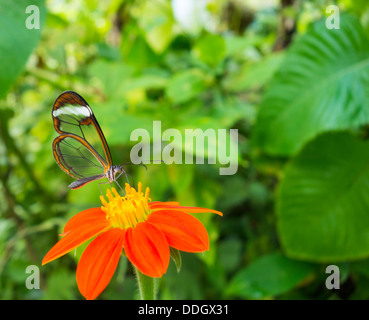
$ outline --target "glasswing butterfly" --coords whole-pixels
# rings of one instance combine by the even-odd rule
[[[116,181],[122,173],[126,174],[121,165],[113,165],[109,148],[103,133],[96,119],[92,110],[86,101],[78,94],[72,91],[66,91],[59,96],[54,103],[52,110],[52,115],[54,128],[60,135],[53,140],[53,154],[56,161],[62,170],[77,180],[73,182],[68,187],[72,189],[77,189],[92,181],[104,178],[108,179],[111,184],[114,180],[119,185]]]

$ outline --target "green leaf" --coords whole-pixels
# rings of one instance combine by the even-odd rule
[[[286,54],[285,59],[261,102],[260,111],[253,137],[253,142],[258,145],[266,152],[277,155],[289,155],[295,153],[304,143],[322,132],[334,129],[353,128],[369,122],[369,109],[362,106],[369,103],[369,42],[358,20],[350,15],[342,15],[339,29],[330,30],[325,27],[324,20],[317,23],[303,36],[291,46],[290,51]]]
[[[240,239],[234,238],[228,238],[220,242],[218,250],[219,262],[219,263],[227,272],[231,272],[235,270],[235,269],[239,264],[241,260],[242,256],[242,248],[243,244]]]
[[[175,263],[177,272],[181,272],[180,271],[182,264],[181,255],[179,250],[174,248],[170,247],[170,255],[174,262]]]
[[[146,41],[153,51],[159,54],[163,53],[168,46],[171,42],[174,36],[174,32],[173,31],[175,22],[171,8],[170,2],[156,1],[154,0],[152,1],[143,2],[138,14],[139,25],[144,31]]]
[[[120,90],[123,81],[128,79],[132,76],[133,72],[133,68],[124,64],[120,62],[113,62],[107,61],[100,59],[102,60],[97,60],[89,66],[89,72],[90,76],[97,79],[100,86],[107,97],[111,99],[118,97],[122,94]]]
[[[245,49],[248,48],[252,48],[258,46],[263,43],[264,39],[261,37],[257,35],[251,35],[251,34],[246,37],[242,36],[238,36],[230,35],[223,38],[225,43],[225,56],[230,57],[240,55],[244,55]]]
[[[43,0],[35,0],[31,3],[27,0],[2,0],[0,3],[0,63],[0,98],[4,96],[11,87],[17,78],[21,73],[30,55],[40,39],[41,33],[41,29],[45,20],[45,8]],[[34,22],[33,18],[37,19],[36,11],[31,10],[30,13],[26,13],[26,8],[32,4],[39,9],[40,29],[28,29],[26,26],[27,17],[32,26]]]
[[[199,70],[195,69],[185,71],[181,72],[174,75],[166,88],[166,93],[169,98],[175,103],[182,103],[194,98],[198,95],[205,90],[205,77]]]
[[[70,271],[63,267],[59,267],[52,271],[52,273],[48,276],[46,284],[47,288],[43,297],[46,300],[71,300],[76,298],[75,293],[79,291],[76,289],[76,285],[75,276]]]
[[[252,64],[245,64],[238,72],[232,73],[230,75],[225,82],[225,86],[228,90],[237,92],[246,90],[251,89],[258,89],[263,86],[270,81],[276,70],[280,66],[283,55],[278,53],[266,57],[260,61]]]
[[[132,144],[130,140],[131,133],[136,129],[144,129],[148,131],[152,138],[152,131],[153,123],[152,119],[148,116],[144,115],[141,116],[128,114],[121,114],[117,113],[118,117],[110,117],[106,116],[102,117],[105,121],[106,126],[104,127],[104,131],[107,132],[107,136],[109,136],[109,145],[113,145]],[[133,142],[134,145],[138,142]]]
[[[292,260],[285,257],[279,253],[272,253],[258,259],[236,274],[231,281],[226,291],[228,296],[236,296],[247,299],[261,299],[275,296],[287,292],[311,277],[315,268],[312,264]]]
[[[197,43],[193,50],[193,54],[199,59],[209,65],[215,67],[225,56],[226,50],[226,46],[224,40],[221,36],[217,35],[208,34]]]
[[[158,64],[158,57],[155,53],[150,47],[142,35],[137,35],[133,34],[138,30],[133,30],[131,28],[122,33],[122,41],[120,49],[123,56],[123,60],[125,64],[129,65],[138,69],[141,69],[148,66]],[[132,34],[129,34],[131,30]]]
[[[123,85],[121,86],[121,90],[125,92],[133,90],[142,89],[160,89],[165,88],[168,82],[168,77],[162,75],[150,74],[143,74],[136,78],[131,78],[125,81]]]
[[[347,133],[337,132],[323,134],[306,145],[286,169],[284,178],[281,184],[277,202],[277,209],[279,236],[286,254],[290,257],[319,262],[340,261],[369,257],[369,143],[357,139]]]
[[[168,177],[170,181],[175,193],[179,195],[179,194],[183,193],[187,190],[190,189],[191,184],[193,183],[194,173],[194,167],[190,165],[186,165],[173,163],[173,164],[167,166]]]

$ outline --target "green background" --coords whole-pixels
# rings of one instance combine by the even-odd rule
[[[205,164],[150,164],[147,169],[132,165],[125,167],[131,179],[151,188],[151,200],[178,201],[185,206],[199,206],[221,210],[225,215],[196,214],[208,230],[211,249],[203,254],[182,253],[182,267],[178,274],[173,260],[159,284],[159,299],[369,299],[369,84],[369,2],[361,0],[320,1],[162,0],[54,1],[0,0],[0,299],[82,299],[75,282],[75,269],[85,245],[42,267],[42,257],[55,244],[64,225],[70,217],[87,208],[100,206],[98,182],[93,182],[78,190],[69,190],[67,186],[73,179],[61,171],[53,158],[51,144],[56,135],[52,124],[51,109],[56,97],[65,90],[75,90],[89,102],[105,134],[115,164],[128,162],[134,142],[129,140],[133,129],[144,128],[152,135],[153,121],[161,121],[162,130],[173,128],[184,134],[186,129],[238,129],[238,172],[233,175],[219,175],[221,165],[216,152],[229,152],[229,144],[196,152],[182,146],[183,161],[186,153],[205,157]],[[138,299],[138,293],[131,265],[122,257],[114,277],[99,299]],[[326,286],[326,267],[333,264],[340,268],[340,290],[329,290]],[[25,285],[29,264],[40,267],[40,290],[28,290]],[[26,29],[26,20],[32,15],[25,10],[31,4],[39,9],[40,29]],[[325,24],[333,17],[325,11],[331,3],[339,7],[339,29],[328,29]],[[213,147],[218,142],[211,138],[207,143]],[[207,163],[215,158],[216,164]]]

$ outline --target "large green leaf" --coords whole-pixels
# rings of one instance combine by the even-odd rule
[[[231,281],[226,291],[228,296],[236,296],[247,299],[261,299],[282,294],[292,289],[304,281],[305,281],[312,275],[315,268],[312,264],[302,262],[289,259],[278,253],[272,253],[257,260],[236,274]]]
[[[279,71],[275,76],[261,103],[256,127],[254,132],[253,141],[268,153],[278,155],[289,155],[294,153],[307,141],[314,137],[319,133],[333,129],[353,128],[369,122],[369,108],[365,107],[369,102],[369,42],[357,18],[342,14],[340,28],[330,30],[325,27],[325,21],[318,22],[303,36],[291,46]]]
[[[41,29],[45,20],[45,8],[43,0],[35,0],[31,2],[28,0],[0,0],[0,87],[0,98],[6,94],[22,71],[32,50],[36,47],[41,35]],[[30,6],[27,14],[26,10],[29,5],[34,5],[39,9],[40,29],[28,29],[26,26],[27,17],[31,25],[36,25],[37,13]]]
[[[359,140],[348,133],[337,132],[335,133],[325,133],[306,145],[286,169],[284,178],[280,187],[277,203],[278,224],[279,234],[285,252],[291,257],[320,262],[337,261],[369,257],[369,143]]]

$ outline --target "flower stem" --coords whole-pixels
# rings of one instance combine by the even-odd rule
[[[135,267],[134,268],[136,273],[137,279],[140,295],[141,300],[156,300],[156,279],[145,275],[141,272]]]

